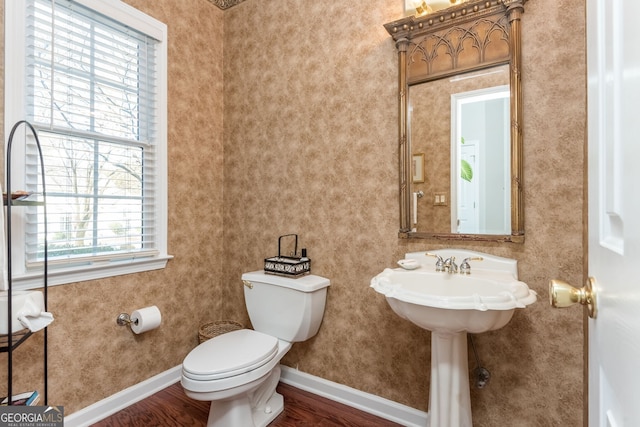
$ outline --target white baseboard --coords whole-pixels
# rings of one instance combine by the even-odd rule
[[[281,382],[357,409],[408,427],[423,427],[428,425],[428,413],[397,403],[393,401],[315,376],[308,374],[281,364],[282,371]]]
[[[387,399],[314,376],[286,366],[282,365],[281,381],[295,387],[394,422],[409,427],[418,427],[427,426],[428,417],[427,413],[392,401]],[[65,427],[85,427],[93,424],[179,381],[181,374],[181,364],[155,376],[121,391],[65,417],[64,422]]]
[[[64,422],[64,427],[83,427],[91,425],[131,405],[164,389],[180,380],[181,374],[181,365],[179,365],[132,386],[65,417]]]

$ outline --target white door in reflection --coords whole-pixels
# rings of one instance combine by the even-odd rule
[[[465,140],[460,146],[460,160],[459,164],[460,170],[458,174],[458,205],[457,232],[477,234],[479,230],[479,176],[483,175],[479,172],[479,141],[475,140],[471,141]]]
[[[510,94],[508,85],[452,94],[451,99],[451,231],[455,233],[472,234],[510,234],[511,227],[510,216]]]

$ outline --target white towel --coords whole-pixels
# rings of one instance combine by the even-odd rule
[[[27,328],[35,332],[47,326],[54,320],[52,314],[45,311],[44,296],[42,291],[24,291],[18,290],[12,292],[12,299],[11,332],[14,333],[22,329]],[[0,291],[0,334],[8,334],[9,330],[8,325],[9,321],[7,313],[8,301],[8,291]]]
[[[39,305],[29,296],[28,296],[25,301],[23,306],[19,310],[17,314],[17,318],[23,326],[33,332],[39,331],[53,322],[53,315],[48,312],[42,311]]]

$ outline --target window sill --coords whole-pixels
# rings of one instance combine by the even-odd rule
[[[167,261],[173,258],[172,254],[154,257],[121,261],[100,263],[96,263],[89,265],[53,269],[49,267],[48,274],[48,286],[53,286],[99,279],[121,275],[129,274],[162,269],[166,267]],[[26,290],[43,288],[43,276],[42,271],[15,276],[12,281],[12,290]]]

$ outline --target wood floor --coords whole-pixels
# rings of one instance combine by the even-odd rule
[[[181,385],[177,383],[93,425],[95,427],[176,427],[205,426],[208,419],[209,403],[191,399],[185,395]],[[280,383],[277,388],[278,392],[284,396],[285,404],[285,409],[270,425],[270,427],[330,427],[334,426],[365,427],[371,426],[380,427],[391,427],[400,425],[372,415],[321,397],[285,384]]]

